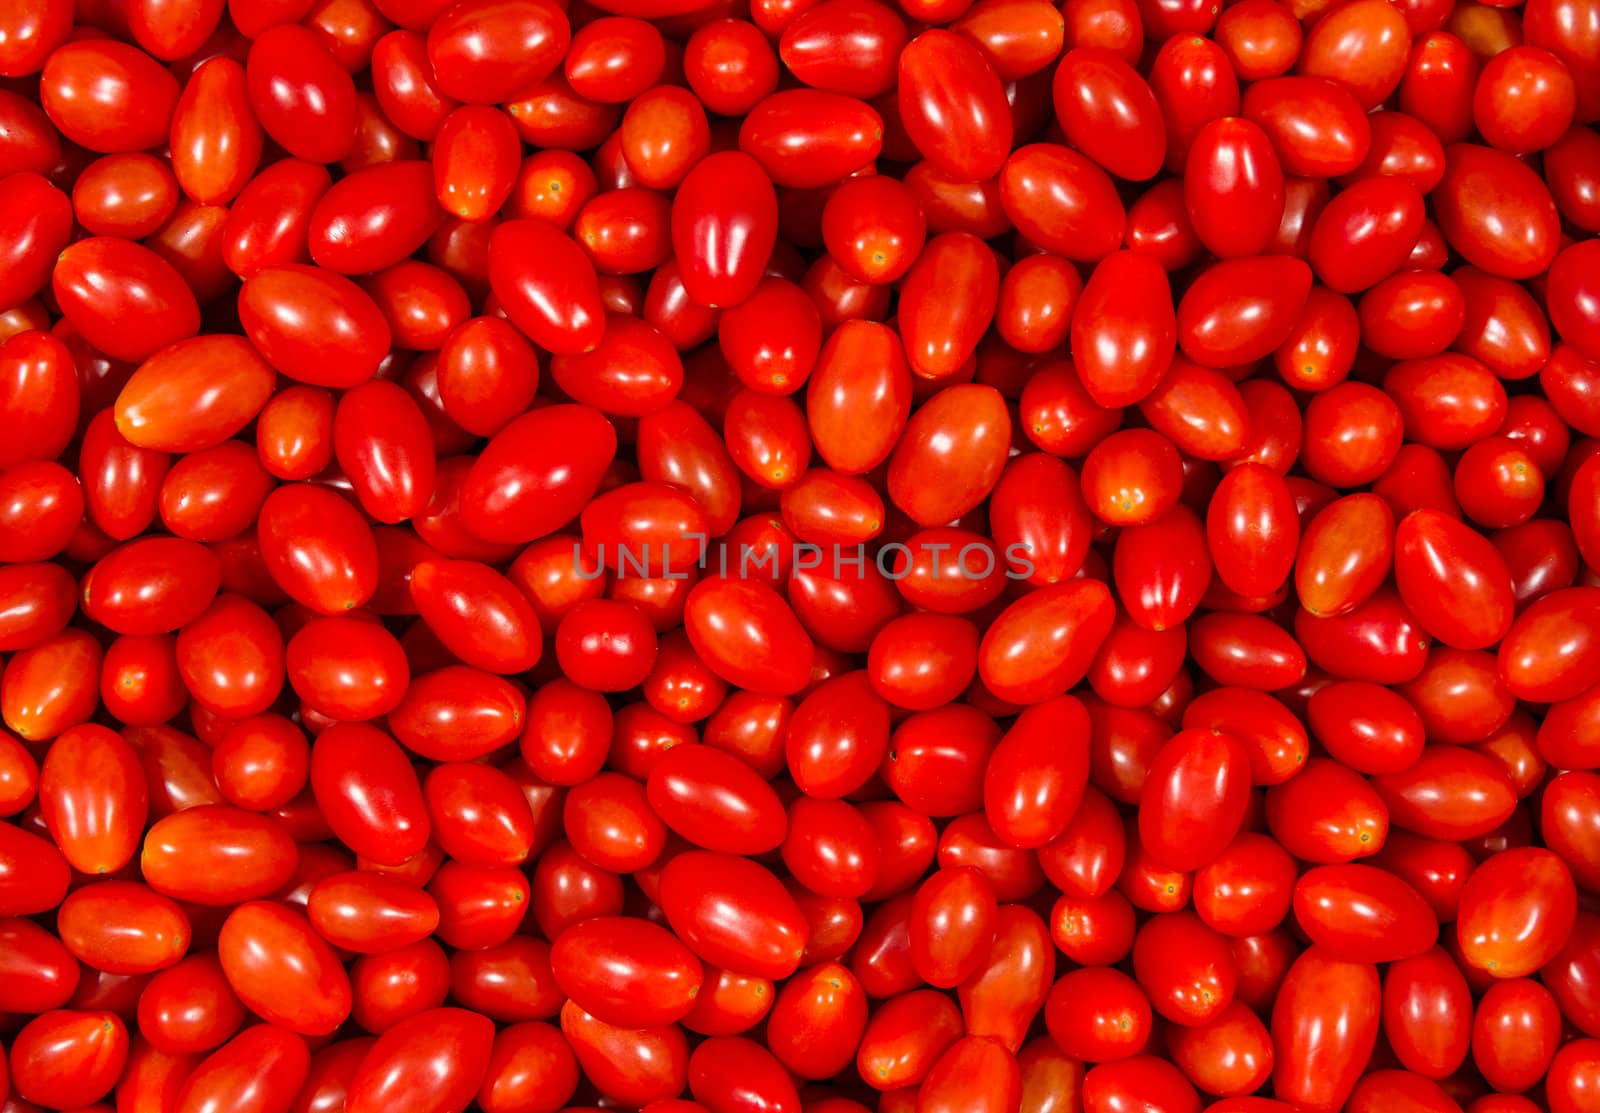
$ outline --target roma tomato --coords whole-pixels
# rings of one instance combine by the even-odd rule
[[[66,731],[52,743],[39,770],[39,806],[44,823],[62,854],[79,872],[92,875],[115,873],[131,860],[142,836],[149,806],[149,789],[144,770],[134,749],[121,736],[103,727],[87,724]]]
[[[230,986],[246,1006],[267,1021],[306,1035],[326,1035],[338,1027],[351,1012],[352,996],[349,978],[332,948],[317,935],[303,914],[277,902],[257,901],[238,905],[223,922],[218,939],[218,955]]]
[[[1056,117],[1070,142],[1113,175],[1131,181],[1143,181],[1156,175],[1166,155],[1166,127],[1155,95],[1133,67],[1110,50],[1100,46],[1082,46],[1067,52],[1054,72],[1052,94]]]
[[[1177,326],[1168,276],[1158,261],[1127,251],[1111,253],[1095,266],[1073,313],[1070,346],[1078,376],[1091,398],[1102,407],[1126,406],[1140,401],[1152,392],[1170,366],[1177,342]]]
[[[1552,960],[1568,937],[1576,918],[1576,892],[1570,870],[1557,854],[1542,848],[1510,849],[1487,860],[1474,872],[1463,889],[1456,933],[1466,961],[1498,978],[1522,978]]]
[[[411,1111],[464,1107],[472,1101],[487,1074],[494,1029],[490,1019],[463,1009],[439,1008],[422,1011],[385,1030],[367,1053],[350,1082],[345,1107],[353,1113],[377,1113],[382,1110]]]
[[[705,306],[726,307],[737,305],[754,293],[768,262],[777,237],[778,205],[772,179],[757,159],[741,151],[724,151],[704,157],[685,177],[675,194],[672,210],[672,242],[680,262],[680,277],[690,298]]]
[[[997,175],[1012,147],[1012,118],[1000,78],[980,49],[953,31],[934,29],[919,35],[902,49],[898,63],[897,105],[900,123],[919,152],[936,165],[963,180],[983,180]]]
[[[769,871],[750,860],[706,851],[688,851],[670,859],[660,877],[660,901],[673,930],[703,961],[732,972],[772,978],[785,978],[798,967],[808,933],[795,901]]]
[[[1090,721],[1081,703],[1067,696],[1026,709],[991,753],[985,772],[984,799],[986,816],[998,836],[1019,847],[1040,847],[1059,837],[1078,810],[1088,782]]]
[[[1293,892],[1296,920],[1315,944],[1332,957],[1354,961],[1399,961],[1420,955],[1433,946],[1437,936],[1437,924],[1431,909],[1418,893],[1392,874],[1373,866],[1352,864],[1316,867],[1302,875]]]
[[[1314,946],[1295,960],[1284,980],[1272,1012],[1271,1026],[1276,1052],[1273,1080],[1275,1093],[1287,1100],[1312,1109],[1339,1109],[1355,1086],[1377,1041],[1381,1015],[1380,984],[1376,968],[1370,964],[1341,961]]]
[[[1250,762],[1243,745],[1231,735],[1216,731],[1191,730],[1178,733],[1162,747],[1151,764],[1140,800],[1139,829],[1144,848],[1158,860],[1181,870],[1192,870],[1212,862],[1237,834],[1249,803]]]

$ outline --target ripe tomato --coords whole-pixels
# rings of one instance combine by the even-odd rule
[[[1275,1093],[1287,1100],[1317,1108],[1340,1108],[1353,1089],[1375,1045],[1380,1025],[1380,983],[1375,966],[1338,960],[1315,946],[1293,961],[1272,1010],[1271,1026],[1276,1054],[1273,1082]]]
[[[340,1025],[351,1012],[352,996],[349,978],[332,948],[316,934],[304,915],[276,902],[256,901],[238,905],[223,922],[218,939],[218,955],[229,984],[242,1002],[265,1020],[307,1035],[327,1035]]]

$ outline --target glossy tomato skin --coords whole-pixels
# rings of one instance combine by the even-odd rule
[[[691,643],[713,672],[738,686],[768,695],[792,695],[804,687],[809,677],[815,646],[787,603],[775,591],[758,581],[709,577],[694,586],[686,605],[685,621]]]
[[[1094,653],[1109,633],[1115,615],[1108,589],[1098,581],[1079,580],[1035,590],[1003,611],[982,638],[979,651],[979,675],[994,694],[1017,705],[1038,703],[1065,692],[1086,674]]]
[[[463,522],[474,535],[493,542],[525,543],[551,533],[576,517],[597,488],[616,450],[616,431],[600,412],[589,407],[554,406],[528,412],[502,428],[473,462],[461,494]]]
[[[582,1003],[592,1005],[598,1019],[614,1018],[615,1023],[667,1024],[686,1016],[702,983],[701,966],[688,949],[658,926],[620,917],[600,917],[572,926],[558,936],[550,957],[558,984]],[[607,956],[603,971],[590,965],[596,955]]]
[[[1209,123],[1198,132],[1184,165],[1184,197],[1189,216],[1202,243],[1221,258],[1232,258],[1260,254],[1276,231],[1284,210],[1284,170],[1266,132],[1251,120],[1223,118]]]
[[[307,902],[307,915],[319,935],[343,949],[363,953],[381,953],[406,947],[427,937],[439,924],[438,903],[424,891],[404,881],[367,870],[329,874],[311,889]]]
[[[616,1100],[645,1105],[679,1095],[688,1083],[688,1049],[681,1029],[674,1025],[634,1029],[615,1028],[588,1015],[571,1000],[561,1008],[561,1030],[576,1055],[580,1068],[601,1092]]]
[[[529,670],[539,659],[542,651],[539,619],[532,606],[511,582],[488,566],[470,561],[423,561],[412,570],[409,587],[423,620],[463,663],[492,672],[510,674]]]
[[[953,1113],[957,1110],[969,1110],[975,1113],[988,1113],[1015,1108],[1020,1103],[1021,1075],[1014,1056],[999,1044],[982,1037],[964,1037],[950,1047],[932,1067],[919,1089],[917,1107],[930,1113]]]
[[[1379,792],[1367,781],[1344,766],[1328,759],[1311,759],[1299,775],[1267,792],[1265,807],[1267,826],[1275,839],[1298,858],[1314,862],[1332,864],[1369,856],[1381,850],[1389,829],[1389,810]]]
[[[285,651],[285,667],[291,688],[314,710],[334,721],[352,722],[367,720],[394,710],[403,699],[410,679],[408,662],[399,641],[380,624],[358,618],[316,618],[300,629],[289,641]],[[350,661],[359,661],[361,668],[350,668]]]
[[[376,303],[362,288],[340,275],[296,261],[259,268],[246,280],[239,294],[239,315],[246,334],[263,357],[280,372],[307,384],[342,388],[358,385],[373,376],[390,344],[391,331]]]
[[[93,875],[115,873],[130,861],[137,848],[149,808],[149,786],[137,755],[126,739],[103,727],[87,724],[70,729],[54,740],[41,765],[39,775],[39,805],[44,824],[62,853],[78,872]]]
[[[1405,68],[1411,33],[1399,11],[1362,0],[1360,4],[1350,6],[1333,18],[1319,23],[1306,38],[1298,68],[1301,73],[1323,77],[1345,86],[1354,94],[1364,110],[1369,110],[1384,100],[1399,83]]]
[[[289,1099],[308,1078],[311,1056],[305,1041],[299,1034],[277,1025],[254,1025],[207,1056],[189,1076],[178,1096],[183,1108],[202,1110],[215,1109],[237,1099],[241,1109],[271,1109],[270,1103]]]
[[[308,28],[293,24],[284,24],[265,30],[253,40],[246,62],[246,78],[250,104],[265,133],[296,158],[318,163],[334,162],[344,157],[355,143],[357,116],[356,92],[352,78],[342,69],[320,37]]]
[[[1151,394],[1171,363],[1177,340],[1177,326],[1167,274],[1156,260],[1130,252],[1116,252],[1099,261],[1088,279],[1073,315],[1070,344],[1079,378],[1093,400],[1104,407],[1127,406]]]
[[[11,270],[0,290],[0,299],[18,305],[39,292],[50,278],[54,259],[67,244],[74,207],[66,196],[37,173],[25,172],[8,177],[0,192],[6,204],[14,207],[4,233],[4,255]]]
[[[104,153],[144,150],[164,143],[179,91],[178,82],[157,61],[130,44],[106,40],[69,43],[51,52],[40,74],[40,100],[52,123],[67,137],[87,148]]]
[[[385,1031],[369,1051],[351,1081],[345,1107],[353,1111],[392,1108],[422,1109],[463,1106],[476,1094],[487,1071],[493,1027],[489,1019],[461,1009],[434,1009],[421,1012]]]
[[[176,899],[198,904],[219,905],[264,897],[278,891],[291,877],[299,859],[298,851],[283,828],[271,818],[225,806],[210,805],[186,809],[159,820],[146,836],[141,856],[141,871],[154,889]]]
[[[740,304],[755,291],[776,242],[779,208],[771,179],[758,161],[742,151],[728,151],[709,155],[690,170],[675,195],[672,210],[672,242],[680,260],[681,279],[689,298],[705,306],[724,307]]]
[[[937,29],[917,36],[900,52],[897,92],[900,121],[920,153],[942,168],[965,180],[981,180],[995,176],[1012,147],[1012,120],[999,76],[979,49],[954,32]]]
[[[961,1034],[961,1016],[956,1006],[944,994],[922,988],[889,999],[876,1008],[864,1032],[856,1059],[858,1071],[867,1083],[877,1089],[890,1090],[919,1083],[937,1059]]]
[[[770,1051],[751,1040],[735,1037],[714,1037],[698,1047],[690,1058],[688,1072],[689,1088],[703,1108],[729,1108],[750,1107],[783,1110],[800,1108],[798,1091],[784,1067]]]
[[[1279,257],[1226,260],[1200,274],[1178,304],[1179,342],[1186,356],[1208,367],[1227,367],[1261,358],[1286,343],[1311,289],[1311,273],[1302,261]]]
[[[1559,218],[1545,183],[1509,154],[1470,144],[1457,144],[1447,147],[1445,175],[1434,195],[1435,215],[1452,246],[1472,264],[1489,273],[1508,278],[1526,278],[1545,270],[1556,257]]]
[[[188,919],[176,903],[140,883],[112,881],[82,889],[70,895],[58,911],[57,930],[73,955],[94,968],[115,975],[145,975],[170,966],[182,958],[190,945],[192,930]]]
[[[1265,466],[1246,463],[1227,472],[1213,495],[1206,514],[1207,537],[1217,576],[1232,589],[1246,596],[1266,596],[1284,584],[1294,566],[1301,529],[1288,486]]]
[[[605,320],[595,268],[576,243],[546,221],[530,219],[505,222],[497,226],[491,238],[489,256],[490,283],[514,324],[540,347],[557,354],[579,354],[595,349],[605,331]],[[540,258],[548,264],[533,274],[527,260]]]
[[[1513,602],[1509,572],[1487,539],[1444,514],[1419,510],[1403,520],[1396,531],[1395,575],[1402,597],[1430,634],[1445,644],[1464,649],[1482,648],[1499,642],[1511,627]]]
[[[1112,174],[1131,181],[1149,180],[1160,169],[1166,152],[1166,131],[1155,95],[1133,67],[1105,47],[1087,46],[1068,51],[1055,72],[1052,91],[1056,115],[1069,140]]]
[[[1323,284],[1344,294],[1369,288],[1397,271],[1405,261],[1421,231],[1424,218],[1422,194],[1403,178],[1375,177],[1359,182],[1338,195],[1319,215],[1311,235],[1310,260]]]
[[[1530,1088],[1546,1071],[1558,1047],[1560,1014],[1553,996],[1540,984],[1530,979],[1503,979],[1490,987],[1479,1004],[1473,1026],[1473,1057],[1475,1063],[1496,1088],[1507,1092]]]
[[[303,914],[275,902],[258,901],[241,904],[224,921],[218,940],[218,954],[229,984],[247,1007],[267,1020],[306,1035],[324,1035],[334,1030],[349,1014],[352,1004],[350,982],[333,949],[316,934]]]
[[[1451,746],[1427,746],[1418,762],[1403,772],[1378,775],[1372,781],[1396,826],[1430,838],[1465,840],[1494,829],[1510,817],[1516,802],[1515,791],[1503,766],[1477,751]]]
[[[1569,868],[1555,853],[1539,847],[1507,850],[1483,863],[1463,888],[1456,934],[1466,961],[1498,978],[1521,978],[1550,962],[1570,934],[1576,918],[1576,893]]]
[[[783,29],[779,47],[782,62],[806,84],[817,88],[869,98],[886,92],[895,85],[895,61],[909,37],[903,21],[893,9],[883,5],[847,0],[800,11]]]
[[[195,542],[177,539],[151,538],[130,542],[111,551],[94,566],[86,579],[83,603],[86,613],[119,634],[145,635],[169,632],[194,620],[211,602],[220,583],[220,563],[212,552]]]
[[[1448,955],[1441,948],[1433,948],[1423,954],[1391,965],[1385,981],[1383,996],[1383,1029],[1401,1063],[1409,1069],[1428,1078],[1443,1079],[1463,1062],[1470,1048],[1472,1002],[1467,982]]]
[[[1409,886],[1376,867],[1357,864],[1318,867],[1303,874],[1295,888],[1295,918],[1316,944],[1333,957],[1349,960],[1397,961],[1418,956],[1432,947],[1437,937],[1437,924],[1427,903]]]
[[[766,977],[785,977],[797,968],[806,938],[806,929],[793,900],[768,870],[751,861],[705,851],[689,851],[673,858],[662,873],[660,894],[667,917],[676,932],[704,962],[737,972]]]
[[[1341,961],[1314,947],[1306,951],[1292,964],[1273,1009],[1271,1025],[1278,1054],[1274,1071],[1274,1092],[1309,1109],[1333,1110],[1340,1108],[1359,1078],[1378,1036],[1381,1009],[1380,986],[1375,966]]]
[[[129,1057],[129,1036],[123,1021],[113,1013],[64,1009],[45,1012],[25,1025],[12,1042],[10,1061],[13,1088],[22,1100],[53,1108],[80,1107],[94,1103],[111,1091]]]
[[[786,826],[780,799],[755,772],[736,757],[719,749],[689,746],[675,747],[659,758],[650,771],[647,790],[651,806],[673,830],[702,848],[728,853],[756,855],[770,851],[783,841]]]
[[[1152,856],[1176,869],[1191,870],[1212,862],[1237,834],[1249,801],[1249,758],[1239,740],[1219,731],[1183,731],[1165,744],[1152,763],[1140,798],[1139,825],[1141,840]]]
[[[354,851],[383,864],[398,865],[423,849],[431,831],[428,814],[416,773],[395,741],[374,727],[362,723],[332,726],[318,738],[312,753],[310,785],[334,833]]]
[[[192,337],[199,329],[199,310],[194,294],[171,264],[149,248],[113,237],[92,237],[72,244],[60,254],[51,277],[53,291],[64,315],[92,346],[114,358],[133,361],[142,360],[170,344]]]
[[[1001,838],[1019,847],[1042,846],[1060,836],[1077,811],[1088,781],[1088,740],[1090,725],[1087,713],[1079,701],[1065,696],[1059,700],[1037,705],[1023,713],[994,749],[985,771],[984,805],[987,818]]]
[[[1152,1014],[1148,997],[1134,980],[1117,970],[1107,967],[1088,967],[1066,974],[1054,986],[1045,1007],[1045,1021],[1052,1037],[1062,1050],[1076,1058],[1099,1062],[1119,1060],[1138,1053],[1149,1036]]]
[[[932,238],[908,273],[902,287],[899,326],[907,358],[915,374],[927,379],[941,379],[954,375],[974,352],[998,302],[999,270],[993,253],[973,234],[961,232],[951,232]]]

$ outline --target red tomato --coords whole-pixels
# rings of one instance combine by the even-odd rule
[[[1398,961],[1420,955],[1433,946],[1438,932],[1432,910],[1418,893],[1395,876],[1373,866],[1352,864],[1317,867],[1303,874],[1294,889],[1295,918],[1314,944],[1332,957],[1351,960]]]
[[[1267,791],[1265,805],[1267,825],[1274,838],[1296,857],[1313,862],[1332,864],[1369,856],[1382,849],[1389,827],[1388,809],[1376,789],[1359,775],[1330,759],[1311,759],[1298,776]]]
[[[345,1107],[353,1113],[373,1113],[385,1109],[418,1111],[433,1108],[466,1106],[477,1092],[488,1069],[493,1026],[489,1019],[461,1009],[443,1008],[423,1011],[386,1030],[365,1056],[350,1083]]]
[[[299,853],[286,832],[271,818],[232,808],[214,805],[186,809],[159,820],[146,836],[140,862],[141,871],[155,890],[188,903],[219,905],[261,898],[277,892],[290,879],[298,863]]]
[[[659,881],[662,907],[674,931],[705,962],[737,973],[776,978],[786,977],[797,968],[806,938],[806,929],[793,900],[770,872],[750,860],[704,851],[687,851],[669,860]]]
[[[463,521],[475,534],[488,540],[525,542],[546,535],[577,516],[595,490],[615,450],[615,431],[599,412],[587,407],[557,407],[533,411],[503,427],[473,464],[461,494]]]
[[[12,1083],[20,1099],[56,1109],[89,1106],[109,1093],[121,1075],[129,1053],[129,1036],[122,1020],[112,1012],[65,1010],[46,1011],[25,1025],[12,1042],[10,1059]]]
[[[1136,981],[1121,972],[1108,967],[1089,967],[1066,974],[1054,986],[1045,1005],[1045,1019],[1051,1036],[1064,1052],[1079,1059],[1095,1062],[1118,1060],[1139,1053],[1149,1037],[1152,1015],[1150,1001]]]
[[[1092,399],[1103,407],[1128,406],[1150,395],[1168,369],[1177,343],[1177,327],[1166,273],[1157,260],[1130,252],[1115,252],[1099,261],[1087,282],[1073,314],[1070,345],[1079,378]]]
[[[1400,1062],[1409,1069],[1431,1078],[1445,1078],[1463,1062],[1468,1051],[1471,1028],[1471,996],[1465,979],[1448,954],[1436,947],[1423,954],[1391,965],[1383,986],[1383,1028]]]
[[[753,1107],[780,1110],[800,1109],[799,1098],[794,1083],[783,1066],[771,1052],[751,1040],[733,1037],[713,1037],[697,1047],[689,1062],[688,1081],[690,1090],[702,1104],[682,1103],[700,1109]],[[671,1107],[680,1103],[667,1101],[655,1103],[655,1108]]]
[[[730,683],[767,695],[792,695],[805,686],[811,672],[813,644],[788,605],[775,591],[756,581],[710,577],[698,583],[690,593],[685,612],[686,627],[695,650],[711,669]]]
[[[1101,46],[1082,46],[1065,54],[1053,77],[1053,98],[1056,116],[1071,143],[1115,176],[1136,182],[1151,178],[1160,169],[1166,150],[1166,131],[1154,92],[1127,62]]]
[[[617,1100],[646,1105],[654,1101],[668,1099],[682,1092],[688,1082],[688,1050],[681,1029],[674,1025],[634,1029],[615,1028],[584,1013],[575,1003],[569,1001],[561,1010],[561,1028],[585,1075],[605,1094]]]
[[[1035,590],[1011,605],[996,618],[979,646],[979,674],[990,691],[1000,698],[1016,704],[1037,704],[1065,692],[1086,674],[1096,651],[1109,633],[1114,616],[1109,590],[1099,581],[1081,580]]]
[[[672,241],[680,260],[682,282],[690,298],[704,305],[724,308],[742,303],[755,291],[777,239],[778,206],[770,177],[756,159],[741,151],[725,151],[704,158],[686,175],[675,196],[672,211]]]
[[[982,180],[997,175],[1012,146],[1012,120],[1001,79],[979,48],[954,32],[936,29],[919,35],[901,50],[898,63],[897,105],[900,123],[919,152],[939,167],[965,180]]]
[[[251,1027],[212,1053],[197,1066],[184,1083],[178,1098],[183,1108],[208,1109],[231,1102],[251,1113],[270,1109],[292,1098],[306,1080],[310,1070],[311,1056],[304,1039],[297,1033],[271,1023]]]
[[[1500,642],[1512,625],[1513,599],[1509,572],[1498,552],[1482,536],[1451,517],[1433,511],[1417,511],[1400,522],[1395,539],[1395,576],[1401,597],[1431,635],[1447,645],[1475,650]]]
[[[426,892],[400,880],[367,870],[335,874],[322,879],[311,889],[307,903],[307,915],[319,935],[343,949],[364,953],[381,953],[409,946],[429,936],[439,923],[438,905]]]
[[[343,276],[295,261],[258,268],[246,280],[239,294],[239,315],[244,331],[261,356],[279,372],[311,385],[346,388],[358,385],[372,378],[390,345],[391,331],[377,304],[364,290]]]
[[[177,903],[136,882],[111,881],[77,890],[62,903],[57,915],[57,930],[68,950],[91,967],[114,975],[147,974],[173,965],[185,955],[191,940],[191,924]]]
[[[1551,960],[1569,935],[1576,918],[1576,893],[1570,870],[1556,854],[1541,848],[1510,849],[1487,860],[1473,873],[1462,892],[1457,934],[1463,956],[1470,964],[1499,978],[1514,978],[1528,975]]]
[[[1015,1057],[998,1043],[982,1037],[968,1036],[955,1042],[933,1065],[918,1091],[917,1108],[928,1113],[994,1113],[1018,1107],[1021,1099],[1021,1076]]]
[[[365,724],[342,724],[329,727],[318,738],[311,757],[310,786],[320,809],[337,837],[362,856],[386,865],[399,865],[424,848],[431,830],[426,806],[416,773],[395,741],[376,728]]]
[[[1468,261],[1486,272],[1508,278],[1526,278],[1545,270],[1557,255],[1559,219],[1547,186],[1532,172],[1509,154],[1465,143],[1447,147],[1445,175],[1434,195],[1435,215],[1450,245]]]
[[[53,741],[41,765],[39,775],[39,802],[42,819],[62,854],[77,871],[90,875],[116,873],[132,859],[142,836],[149,805],[149,787],[135,751],[122,737],[103,727],[87,724],[70,729]],[[15,657],[7,679],[16,669]]]
[[[1378,775],[1373,782],[1396,826],[1430,838],[1465,840],[1492,831],[1510,816],[1516,801],[1515,792],[1502,765],[1491,758],[1474,751],[1450,746],[1432,746],[1425,748],[1419,761],[1405,771]]]
[[[1312,1109],[1339,1109],[1355,1086],[1376,1042],[1380,1021],[1380,986],[1376,969],[1372,965],[1339,961],[1315,946],[1303,953],[1291,966],[1273,1008],[1271,1023],[1276,1054],[1273,1082],[1276,1095]]]
[[[1206,124],[1196,135],[1186,160],[1183,178],[1185,204],[1197,237],[1211,252],[1225,259],[1261,254],[1275,234],[1284,211],[1284,170],[1266,132],[1254,122],[1239,118],[1221,118]]]
[[[1225,732],[1193,730],[1181,732],[1163,746],[1150,768],[1140,802],[1139,831],[1144,847],[1158,860],[1182,870],[1196,869],[1213,861],[1237,834],[1249,803],[1249,758],[1240,742]]]
[[[317,935],[303,915],[279,903],[259,901],[238,905],[221,925],[217,952],[229,985],[247,1007],[267,1021],[307,1035],[326,1035],[338,1027],[350,1013],[352,1002],[350,982],[333,949]]]
[[[985,812],[997,835],[1016,846],[1041,847],[1060,836],[1079,808],[1088,779],[1089,716],[1078,701],[1065,697],[1027,709],[995,747],[986,766],[984,792]]]

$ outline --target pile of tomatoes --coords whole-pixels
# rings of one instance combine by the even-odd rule
[[[0,1113],[1597,1113],[1600,1075],[1600,0],[33,0],[0,2]]]

